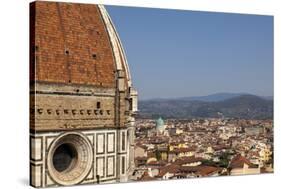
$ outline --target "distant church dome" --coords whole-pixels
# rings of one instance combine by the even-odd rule
[[[159,131],[163,131],[164,129],[164,121],[160,116],[156,121],[156,130]]]

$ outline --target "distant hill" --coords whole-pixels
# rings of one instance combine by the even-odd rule
[[[217,93],[213,94],[204,96],[200,96],[186,97],[184,97],[179,99],[186,100],[191,100],[210,102],[215,102],[225,100],[236,97],[243,95],[245,95],[248,93]]]
[[[273,96],[263,96],[261,97],[267,100],[273,100]]]
[[[193,98],[194,100],[189,99],[192,97],[185,98],[171,99],[159,99],[140,101],[139,104],[139,109],[140,111],[138,116],[142,118],[156,118],[160,116],[167,118],[197,118],[220,117],[238,118],[253,119],[271,119],[273,116],[273,100],[268,100],[265,98],[253,95],[247,94],[237,95],[239,94],[231,94],[235,97],[230,97],[231,95],[227,93],[218,93],[223,95],[209,95],[210,98],[204,97]],[[217,100],[220,98],[221,100]]]

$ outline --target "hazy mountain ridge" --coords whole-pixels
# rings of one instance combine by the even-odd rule
[[[216,94],[212,95],[204,96],[202,101],[198,99],[202,99],[202,97],[196,98],[192,97],[173,99],[156,99],[141,101],[139,103],[139,109],[140,111],[138,117],[145,118],[156,118],[159,116],[166,118],[193,118],[224,117],[236,118],[255,119],[271,119],[273,116],[273,100],[270,99],[248,94],[236,94],[224,93],[222,94],[227,94],[222,96],[220,92],[219,95]],[[197,99],[198,100],[191,100],[192,99]],[[206,97],[210,97],[209,99]]]
[[[213,94],[204,96],[200,96],[186,97],[180,98],[183,100],[195,100],[209,102],[215,102],[225,100],[236,97],[243,95],[247,95],[249,93],[217,93]]]
[[[213,102],[215,102],[225,100],[236,97],[243,95],[251,95],[253,94],[245,93],[232,93],[220,92],[222,93],[217,93],[208,95],[198,96],[183,97],[173,98],[155,98],[144,100],[140,100],[143,101],[159,101],[176,100],[181,100],[196,101]],[[267,100],[273,100],[273,96],[258,96]],[[254,95],[252,96],[256,96],[258,95]]]

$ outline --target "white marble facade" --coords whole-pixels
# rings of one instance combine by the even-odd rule
[[[101,130],[85,131],[79,131],[90,143],[92,148],[93,154],[91,169],[87,175],[83,180],[81,184],[86,183],[103,183],[120,181],[120,182],[129,180],[128,179],[127,171],[128,167],[128,156],[127,129],[122,129],[118,130],[114,129],[99,129]],[[35,173],[32,185],[45,187],[58,185],[52,178],[52,177],[48,172],[48,167],[46,159],[48,159],[48,154],[52,145],[53,141],[58,137],[64,133],[62,132],[55,132],[51,133],[36,133],[36,137],[31,135],[30,139],[31,145],[31,169],[36,169],[36,171],[30,171]]]

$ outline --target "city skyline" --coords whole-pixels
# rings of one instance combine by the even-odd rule
[[[107,9],[117,29],[125,49],[129,65],[135,86],[138,90],[140,99],[163,98],[173,98],[193,96],[203,96],[221,92],[236,93],[248,93],[261,96],[273,96],[273,16],[250,15],[227,13],[217,13],[162,9],[136,8],[129,7],[107,6]]]

